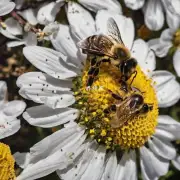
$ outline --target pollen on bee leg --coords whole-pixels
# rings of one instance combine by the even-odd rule
[[[86,88],[86,84],[88,77],[88,62],[83,72],[82,77],[77,79],[74,83],[74,93],[77,101],[75,107],[80,109],[80,115],[76,122],[84,125],[89,136],[97,141],[97,143],[104,144],[107,149],[113,150],[117,147],[120,147],[122,149],[138,148],[144,145],[149,137],[153,135],[155,128],[157,124],[158,110],[158,104],[155,91],[153,87],[153,81],[144,74],[138,65],[136,69],[137,74],[132,83],[132,77],[127,81],[127,85],[133,84],[130,86],[134,87],[126,93],[121,89],[121,84],[118,79],[122,78],[118,68],[105,63],[101,63],[100,67],[100,71],[93,84],[94,87],[104,87],[102,88],[92,88],[88,92]],[[148,104],[152,104],[153,109],[144,114],[137,114],[120,126],[116,128],[112,127],[111,123],[114,119],[117,111],[111,111],[108,113],[104,113],[105,109],[112,106],[114,104],[122,103],[124,98],[135,92],[133,91],[137,91],[137,93],[141,93],[143,98],[144,102]],[[108,93],[108,90],[122,97],[121,101],[112,97],[111,93]],[[128,114],[121,114],[125,117],[128,117]],[[80,87],[78,91],[77,84],[80,84]]]

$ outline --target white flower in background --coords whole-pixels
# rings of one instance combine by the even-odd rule
[[[3,16],[11,12],[15,7],[15,3],[10,1],[11,0],[0,0],[0,16]]]
[[[154,30],[156,31],[161,29],[163,26],[165,17],[163,16],[166,16],[166,20],[170,28],[174,28],[173,27],[175,23],[180,17],[180,1],[178,0],[124,0],[127,7],[132,8],[130,9],[136,10],[142,8],[143,8],[145,23],[149,29]],[[165,15],[164,14],[165,11]]]
[[[26,45],[27,46],[32,45],[36,45],[37,43],[37,37],[39,41],[44,39],[49,40],[49,39],[48,35],[52,35],[51,34],[55,37],[58,30],[58,28],[55,21],[57,14],[65,3],[67,4],[71,4],[71,2],[67,3],[63,0],[58,0],[55,2],[49,2],[41,3],[38,7],[33,9],[29,8],[25,10],[20,10],[25,2],[26,1],[20,0],[16,0],[16,3],[17,13],[23,17],[27,22],[24,28],[25,32],[24,33],[22,29],[18,22],[12,18],[8,18],[3,24],[4,24],[6,28],[2,27],[0,27],[0,32],[5,36],[11,39],[15,39],[15,41],[8,42],[6,46],[11,47],[22,45]],[[80,0],[79,3],[80,3],[89,9],[96,12],[97,11],[101,9],[107,9],[114,12],[121,13],[122,13],[121,7],[119,3],[115,0],[109,0],[103,1],[105,0],[97,1],[88,1]],[[38,33],[32,31],[32,29],[26,30],[37,24],[45,25],[44,29]],[[15,36],[20,35],[24,37],[22,39]],[[72,13],[74,13],[73,10],[72,8]]]
[[[64,180],[111,180],[124,179],[128,180],[137,179],[137,175],[138,171],[136,162],[137,150],[140,154],[140,158],[141,172],[143,179],[155,179],[167,173],[170,161],[176,159],[176,151],[170,141],[180,138],[180,124],[170,117],[165,115],[158,115],[158,107],[169,107],[176,103],[180,97],[180,87],[175,78],[170,72],[164,71],[154,71],[156,63],[154,53],[149,48],[147,44],[141,39],[134,40],[134,26],[132,20],[121,15],[107,11],[102,10],[97,13],[95,22],[89,13],[76,3],[70,3],[67,10],[70,27],[66,25],[60,25],[60,30],[55,39],[51,40],[54,46],[57,51],[47,48],[36,46],[25,47],[23,50],[25,57],[35,66],[44,72],[32,72],[21,75],[18,79],[17,84],[20,88],[19,93],[25,98],[41,104],[27,109],[23,116],[31,125],[48,128],[64,124],[64,127],[36,144],[30,149],[30,153],[16,153],[15,158],[17,162],[24,170],[17,178],[17,180],[31,180],[40,178],[56,171],[60,178]],[[76,45],[77,41],[90,35],[106,32],[106,24],[109,17],[114,18],[121,32],[123,42],[137,60],[139,64],[137,68],[138,73],[132,85],[142,91],[145,101],[153,104],[153,110],[149,112],[144,116],[128,123],[121,128],[113,129],[109,124],[109,117],[104,116],[103,110],[109,103],[107,97],[112,98],[105,88],[111,88],[111,90],[119,91],[120,84],[114,80],[121,74],[108,65],[104,65],[100,73],[93,86],[106,87],[104,88],[86,91],[87,70],[82,66],[85,64],[86,56],[82,55]],[[116,149],[115,144],[123,149]],[[88,64],[84,65],[87,69]],[[108,152],[106,148],[110,149]]]
[[[16,118],[23,112],[26,106],[26,104],[22,101],[16,100],[8,102],[7,102],[6,98],[7,92],[7,86],[5,82],[4,81],[0,81],[0,139],[2,139],[11,135],[17,132],[20,128],[20,120]]]
[[[153,49],[156,55],[157,56],[162,58],[168,55],[168,53],[173,54],[173,65],[176,72],[179,77],[180,75],[180,30],[178,29],[175,30],[173,29],[168,28],[163,31],[160,37],[160,38],[153,39],[149,41],[149,45],[151,49]],[[179,24],[180,26],[180,23]]]
[[[0,33],[7,37],[8,38],[14,40],[7,43],[8,48],[9,47],[12,47],[22,45],[27,45],[25,46],[32,45],[36,45],[37,43],[37,38],[36,34],[30,31],[28,32],[23,32],[23,29],[18,22],[13,18],[11,17],[7,19],[3,22],[6,24],[6,29],[0,27]],[[18,36],[23,36],[23,38],[19,38]]]
[[[40,5],[40,7],[38,7],[35,9],[30,8],[26,10],[22,11],[19,12],[20,15],[27,20],[30,24],[35,25],[38,23],[41,24],[46,25],[50,23],[54,22],[57,14],[60,11],[61,7],[68,1],[62,0],[56,0],[56,2],[47,2]],[[118,13],[122,13],[122,11],[121,6],[117,0],[80,0],[77,2],[81,4],[84,6],[88,9],[92,11],[96,12],[99,10],[104,9],[112,11]],[[17,3],[22,5],[23,1],[19,0],[21,1],[18,0]]]

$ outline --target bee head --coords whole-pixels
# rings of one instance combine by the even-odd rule
[[[126,61],[129,68],[134,69],[136,68],[137,64],[137,63],[136,59],[132,58],[131,58]]]

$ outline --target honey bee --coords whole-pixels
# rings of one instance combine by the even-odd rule
[[[114,114],[110,123],[113,128],[117,128],[121,127],[129,121],[131,120],[137,115],[145,114],[153,109],[153,108],[152,104],[145,103],[144,100],[143,96],[138,92],[134,92],[130,94],[132,95],[127,96],[123,99],[120,95],[116,94],[109,90],[108,90],[111,94],[113,98],[114,98],[118,101],[117,102],[106,109],[105,108],[104,113],[107,113],[114,112]]]
[[[122,81],[126,81],[130,78],[132,74],[137,73],[136,71],[137,61],[133,58],[131,56],[130,52],[125,46],[122,40],[120,32],[116,23],[114,19],[113,18],[109,18],[107,22],[107,31],[108,29],[107,35],[94,35],[89,37],[84,40],[80,41],[77,45],[81,48],[83,53],[88,55],[88,56],[92,57],[90,61],[90,67],[88,73],[88,75],[87,86],[91,86],[94,82],[94,78],[99,74],[99,67],[102,62],[108,62],[118,67],[122,75],[121,79]]]

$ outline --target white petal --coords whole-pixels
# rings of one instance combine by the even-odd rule
[[[18,46],[25,45],[25,41],[23,40],[19,41],[11,41],[6,44],[8,48],[9,47],[14,47]]]
[[[144,180],[152,180],[156,179],[161,176],[166,174],[168,171],[169,165],[169,161],[164,159],[160,157],[155,156],[152,152],[145,147],[141,147],[143,148],[140,148],[140,162],[142,175]]]
[[[44,73],[40,72],[27,72],[29,73],[25,73],[18,77],[17,83],[16,81],[18,87],[25,89],[25,88],[29,89],[34,88],[40,89],[44,88],[45,90],[54,91],[68,91],[72,88],[72,84],[71,80],[64,80],[56,79]]]
[[[161,1],[153,0],[148,0],[148,1],[145,6],[144,9],[145,23],[149,29],[154,30],[156,31],[161,29],[164,23],[164,17]]]
[[[164,32],[163,30],[161,35],[160,38],[160,43],[163,44],[169,45],[172,44],[173,37],[174,35],[174,31],[173,30],[168,28],[169,29],[165,29]]]
[[[38,46],[29,46],[24,48],[23,49],[23,53],[28,60],[35,66],[48,74],[53,77],[60,79],[65,79],[67,78],[76,76],[76,72],[74,72],[78,69],[76,69],[69,64],[68,65],[67,59],[68,58],[61,53],[51,49]]]
[[[161,139],[172,141],[176,139],[174,135],[171,133],[163,129],[161,129],[157,127],[155,132],[155,136]]]
[[[174,68],[178,76],[180,76],[180,50],[177,50],[174,55],[173,58],[173,62]]]
[[[142,7],[144,4],[144,0],[124,0],[125,3],[127,7],[134,10],[138,10],[138,9],[142,8]]]
[[[60,11],[60,7],[64,4],[60,3],[51,2],[51,3],[44,4],[39,10],[37,15],[37,19],[40,24],[47,25],[49,23],[53,22],[55,20],[56,16],[56,14]]]
[[[23,118],[28,121],[29,124],[40,127],[47,128],[48,128],[60,125],[76,119],[77,118],[79,114],[78,110],[71,108],[69,108],[53,109],[43,105],[40,106],[35,106],[27,109],[25,113],[23,114]]]
[[[4,116],[6,117],[2,117],[2,115],[0,112],[0,119],[1,117],[0,123],[1,127],[0,128],[0,139],[2,139],[6,137],[10,136],[16,133],[20,128],[20,120],[16,118],[12,118],[11,116],[11,118]]]
[[[107,20],[111,17],[115,20],[117,24],[121,34],[121,37],[126,47],[130,50],[132,46],[134,38],[134,26],[133,22],[131,18],[127,18],[124,16],[117,14],[113,12],[102,10],[100,12],[99,10],[96,16],[96,23],[97,31],[100,33],[106,34],[107,32]]]
[[[112,179],[113,180],[115,175],[115,173],[117,166],[117,157],[115,152],[113,152],[108,160],[108,161],[105,168],[104,173],[104,180],[107,180]]]
[[[55,38],[56,37],[59,30],[59,24],[56,22],[52,22],[54,23],[49,23],[48,26],[47,24],[43,30],[43,32],[47,35],[52,35],[52,38]]]
[[[7,92],[7,85],[5,81],[0,81],[0,108],[2,104],[4,104],[6,98]]]
[[[66,124],[69,125],[62,129],[57,131],[54,133],[48,136],[34,145],[34,146],[30,148],[30,153],[31,157],[30,159],[30,163],[35,163],[39,161],[39,160],[47,157],[52,154],[52,153],[61,150],[59,151],[63,151],[60,149],[62,148],[68,143],[70,143],[71,139],[73,142],[76,138],[75,134],[76,135],[81,137],[84,132],[85,131],[81,128],[75,123],[70,122],[70,123]],[[73,137],[74,135],[74,139]],[[52,148],[49,148],[50,147]]]
[[[24,110],[26,105],[25,104],[24,102],[16,100],[9,102],[5,104],[1,107],[0,114],[0,139],[4,138],[13,134],[17,132],[20,128],[20,119],[19,121],[16,117],[20,115]]]
[[[11,12],[15,7],[15,3],[13,2],[9,2],[5,1],[7,2],[0,2],[0,16],[3,16]]]
[[[143,64],[147,56],[149,49],[147,44],[144,40],[140,39],[138,39],[134,41],[133,46],[131,50],[132,57],[136,58],[141,67],[141,64]]]
[[[67,13],[67,17],[71,28],[75,35],[81,39],[87,38],[87,37],[92,35],[95,34],[95,24],[94,20],[92,16],[88,11],[78,4],[74,2],[69,2],[68,4]]]
[[[18,13],[32,25],[36,25],[38,22],[35,14],[35,10],[31,8],[28,9],[23,11],[19,11]]]
[[[122,14],[122,10],[121,6],[117,0],[97,0],[99,1],[95,0],[79,0],[78,2],[80,3],[87,8],[95,12],[99,11],[97,10],[103,10],[101,9],[108,10],[109,10],[113,12]]]
[[[10,32],[6,29],[8,28],[4,29],[1,27],[0,28],[0,33],[4,35],[4,36],[9,38],[10,39],[14,39],[21,40],[18,38]]]
[[[37,37],[35,33],[31,32],[28,32],[24,34],[24,36],[23,40],[24,40],[26,45],[28,46],[32,46],[37,44]]]
[[[167,115],[160,115],[158,118],[158,125],[167,125],[167,127],[171,127],[171,125],[178,126],[180,126],[180,123],[175,120],[169,116]]]
[[[148,141],[149,146],[152,151],[157,155],[163,157],[165,159],[171,160],[175,158],[176,154],[176,150],[173,146],[169,141],[161,140],[154,136],[153,138],[152,136],[152,141],[150,138]]]
[[[78,56],[77,57],[78,50],[71,36],[70,31],[70,30],[69,26],[60,24],[59,26],[59,30],[56,37],[51,39],[52,44],[56,50],[60,51],[61,52],[68,57],[69,57],[68,61],[69,61],[77,66],[82,67],[81,62]]]
[[[137,39],[136,41],[135,39],[133,46],[131,50],[132,57],[134,57],[138,62],[141,67],[145,73],[150,72],[148,71],[153,71],[155,69],[156,63],[155,56],[153,52],[153,51],[150,50],[147,43],[141,39]]]
[[[27,99],[33,100],[34,101],[38,103],[44,103],[50,107],[53,108],[57,108],[66,107],[72,104],[75,100],[72,93],[68,91],[71,89],[72,85],[71,81],[63,80],[59,80],[52,77],[46,74],[44,74],[40,72],[30,72],[22,75],[18,78],[17,82],[17,86],[21,87],[20,88],[20,92],[19,90],[20,95]]]
[[[80,180],[85,171],[89,165],[92,159],[95,155],[97,147],[97,143],[93,142],[95,141],[91,142],[87,141],[87,143],[85,145],[85,150],[81,157],[78,159],[73,163],[73,167],[68,169],[62,170],[58,170],[57,173],[60,178],[66,180]]]
[[[155,52],[156,56],[161,57],[165,57],[168,53],[169,49],[172,47],[172,43],[171,42],[167,43],[160,43],[160,39],[159,38],[157,39],[153,39],[149,41],[148,42],[150,48]]]
[[[81,178],[81,180],[99,180],[99,179],[102,175],[104,163],[106,152],[106,151],[105,147],[100,146],[95,153],[89,165],[84,173]]]
[[[174,74],[173,76],[170,72],[164,71],[156,71],[152,73],[152,78],[156,83],[155,87],[157,92],[157,96],[159,104],[159,107],[167,107],[171,106],[177,102],[180,98],[180,86],[178,82],[175,79]]]
[[[137,179],[137,175],[136,160],[136,156],[135,151],[131,150],[130,152],[124,152],[124,153],[119,163],[117,169],[116,167],[116,171],[115,175],[114,180],[119,180],[123,179],[130,180],[135,180]]]
[[[180,156],[178,155],[172,162],[173,165],[179,170],[180,170]]]
[[[22,28],[18,22],[18,20],[17,22],[14,18],[10,17],[11,18],[6,19],[6,21],[4,22],[6,25],[7,26],[6,29],[8,31],[13,35],[22,35],[23,31],[22,32]]]
[[[166,18],[168,26],[175,31],[179,28],[180,22],[179,16],[170,12],[167,8],[166,11]]]
[[[17,153],[13,154],[13,156],[16,162],[20,167],[24,169],[29,163],[30,157],[30,153],[23,153],[15,152]]]
[[[178,0],[172,0],[174,1],[170,0],[163,0],[163,1],[166,6],[167,9],[168,7],[168,10],[177,15],[180,15],[180,8],[179,10],[180,5],[180,1]]]
[[[39,178],[47,175],[58,169],[58,167],[62,169],[73,163],[73,159],[77,157],[80,153],[81,154],[84,149],[82,144],[85,138],[85,136],[78,136],[75,134],[76,136],[73,141],[69,142],[67,140],[66,144],[67,143],[63,148],[59,149],[55,152],[52,152],[47,158],[40,160],[36,163],[28,165],[20,175],[20,176],[17,177],[17,180],[24,180],[22,179],[30,180]]]
[[[167,137],[167,139],[176,140],[176,139],[180,139],[180,123],[176,121],[172,118],[170,116],[160,115],[158,119],[158,123],[157,130],[161,130],[161,131],[159,132],[163,132],[162,129],[163,130],[167,132],[165,134],[169,133],[171,135]],[[163,137],[163,133],[160,134],[162,134],[162,138]],[[164,137],[165,139],[166,137],[166,136]]]
[[[7,116],[11,116],[16,117],[20,115],[25,109],[26,105],[23,101],[15,100],[13,101],[9,101],[11,102],[6,103],[3,109],[3,113]]]

